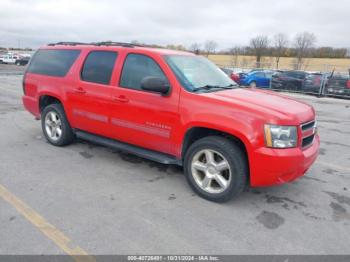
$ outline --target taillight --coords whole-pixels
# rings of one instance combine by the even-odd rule
[[[347,85],[347,89],[348,87],[350,90],[350,80],[348,80],[347,83],[346,87]]]

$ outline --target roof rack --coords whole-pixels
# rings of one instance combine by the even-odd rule
[[[106,46],[116,46],[129,47],[142,46],[140,45],[129,43],[119,42],[105,41],[103,42],[92,43],[94,44],[92,45],[103,46],[101,45]]]
[[[87,45],[104,46],[115,46],[130,47],[132,48],[136,46],[145,46],[143,45],[128,43],[120,42],[104,41],[103,41],[101,42],[84,43],[80,42],[62,42],[52,43],[48,44],[48,46],[63,45],[68,45],[72,46],[81,45]]]
[[[89,43],[75,42],[58,42],[56,43],[52,43],[48,44],[48,46],[63,45],[69,45],[73,46],[78,45],[90,45]]]

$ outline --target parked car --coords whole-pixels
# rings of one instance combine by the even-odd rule
[[[319,73],[311,73],[307,74],[303,83],[302,88],[301,88],[303,92],[315,93],[319,94],[323,78],[327,79],[327,74]]]
[[[219,68],[228,75],[231,79],[237,83],[239,83],[240,79],[240,78],[239,74],[234,73],[234,70],[227,68]]]
[[[272,71],[253,71],[253,72],[246,74],[241,75],[240,81],[239,82],[241,86],[259,87],[268,88],[270,85],[270,81],[272,76],[274,72]]]
[[[350,82],[349,75],[343,74],[334,74],[334,75],[330,77],[327,83],[325,90],[325,94],[338,95],[350,96]]]
[[[249,73],[258,72],[265,71],[265,69],[261,68],[253,68],[255,69],[251,69],[251,70],[247,72]]]
[[[15,64],[19,66],[23,66],[27,65],[30,59],[30,57],[22,57],[18,58],[15,62]]]
[[[283,72],[278,72],[274,74],[273,74],[271,82],[271,88],[274,89],[279,89],[295,91],[301,91],[305,80],[308,74],[309,73],[307,73],[303,71],[285,71]]]
[[[3,56],[1,60],[2,60],[2,63],[7,64],[14,64],[19,57],[18,55],[11,54],[7,54]]]
[[[266,90],[240,88],[210,61],[204,57],[185,52],[136,46],[136,45],[110,42],[93,44],[59,43],[40,48],[27,67],[23,81],[23,103],[26,109],[41,121],[43,133],[49,143],[55,146],[68,145],[78,138],[121,150],[165,164],[183,165],[186,178],[193,190],[202,197],[212,201],[223,202],[235,197],[248,186],[265,186],[281,184],[292,181],[303,175],[317,158],[320,141],[316,131],[315,110],[311,106]],[[58,158],[55,164],[60,165]]]

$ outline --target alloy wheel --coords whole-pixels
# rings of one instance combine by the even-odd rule
[[[45,130],[47,135],[51,140],[55,141],[59,140],[62,135],[62,127],[61,120],[59,116],[56,112],[52,111],[51,111],[47,113],[45,117]]]
[[[231,170],[229,163],[225,157],[217,151],[210,149],[205,149],[196,153],[193,158],[191,163],[191,167],[192,175],[197,185],[203,190],[209,193],[216,194],[221,193],[227,189],[231,182],[232,177]]]

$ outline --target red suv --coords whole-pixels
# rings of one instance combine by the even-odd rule
[[[206,199],[219,202],[227,201],[242,192],[246,186],[269,186],[291,181],[304,174],[315,160],[318,154],[319,138],[316,132],[315,111],[311,106],[269,91],[239,88],[228,76],[206,58],[185,52],[151,48],[121,43],[99,43],[89,44],[60,42],[40,48],[33,57],[24,76],[23,86],[24,92],[23,101],[25,108],[41,121],[43,133],[49,142],[56,146],[62,146],[72,143],[76,137],[106,146],[115,148],[165,164],[183,165],[186,177],[193,190]]]

